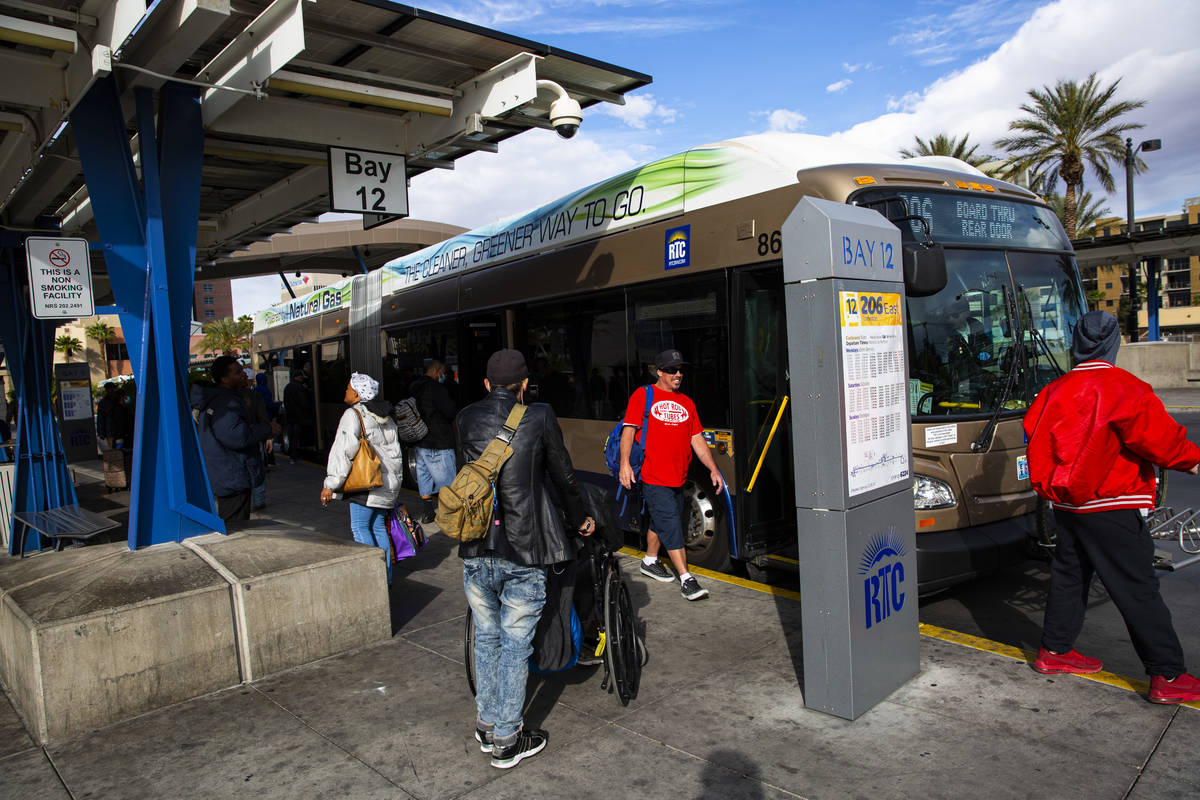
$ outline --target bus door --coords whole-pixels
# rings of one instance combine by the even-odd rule
[[[487,312],[462,318],[459,338],[460,408],[484,398],[486,392],[483,385],[488,358],[495,352],[504,347],[504,318],[502,312]]]
[[[784,549],[794,544],[796,523],[792,458],[790,401],[787,368],[786,320],[781,265],[733,272],[734,356],[731,360],[731,382],[733,390],[735,462],[738,466],[736,506],[737,558],[744,559]]]

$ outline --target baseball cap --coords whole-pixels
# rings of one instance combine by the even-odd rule
[[[670,367],[680,366],[688,364],[684,359],[680,351],[673,349],[668,349],[661,352],[655,357],[654,362],[657,369],[662,369]]]
[[[513,349],[502,349],[492,354],[487,363],[486,376],[490,383],[494,385],[508,385],[517,383],[527,378],[529,374],[525,359],[520,351]]]

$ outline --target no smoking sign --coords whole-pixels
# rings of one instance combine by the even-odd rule
[[[88,241],[82,239],[30,237],[25,240],[33,317],[44,319],[68,319],[91,316],[94,310]]]

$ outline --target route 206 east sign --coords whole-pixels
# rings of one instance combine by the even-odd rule
[[[407,181],[404,155],[334,147],[328,147],[331,195],[331,210],[337,212],[374,214],[398,217],[408,215]]]
[[[94,310],[88,240],[74,238],[28,237],[25,241],[33,317],[41,319],[70,319],[92,316]]]

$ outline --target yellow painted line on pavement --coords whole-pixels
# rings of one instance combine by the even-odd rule
[[[1031,664],[1037,655],[1033,651],[925,623],[919,623],[919,633],[923,635],[981,651],[995,654]],[[768,585],[698,567],[689,566],[689,571],[705,578],[796,601],[801,601],[801,592]],[[1105,671],[1089,675],[1076,675],[1072,676],[1096,682],[1143,695],[1149,691],[1149,684],[1141,680],[1130,678]],[[631,558],[641,560],[645,555],[644,551],[623,546],[618,552]],[[1179,704],[1192,708],[1200,709],[1200,702]]]
[[[1036,652],[924,623],[919,623],[919,632],[924,635],[970,648],[1003,656],[1030,664],[1036,657]],[[1141,680],[1130,678],[1105,671],[1099,673],[1073,676],[1132,692],[1146,694],[1149,690],[1149,684]],[[1200,702],[1179,704],[1189,707],[1200,709]]]

